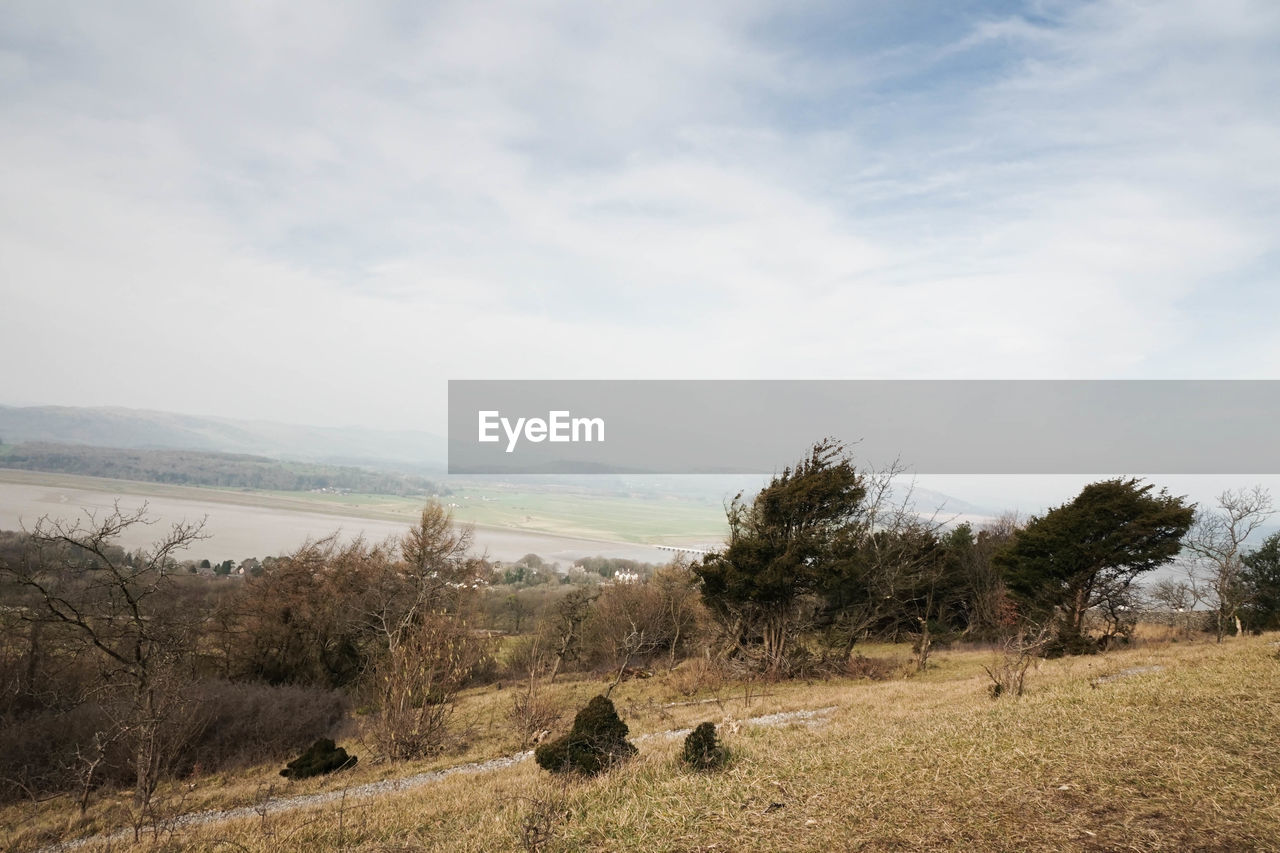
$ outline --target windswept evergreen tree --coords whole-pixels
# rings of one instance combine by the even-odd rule
[[[775,476],[749,504],[738,494],[728,509],[730,535],[726,548],[706,557],[692,569],[702,580],[704,600],[741,648],[760,644],[764,668],[775,673],[784,668],[799,599],[826,586],[833,561],[833,549],[850,539],[845,530],[859,523],[867,491],[863,476],[856,470],[842,443],[828,438],[815,444],[804,459]]]
[[[1087,635],[1085,617],[1089,610],[1098,606],[1112,616],[1125,605],[1132,582],[1139,576],[1174,560],[1181,548],[1181,541],[1193,522],[1194,506],[1136,478],[1119,478],[1088,484],[1074,500],[1031,520],[995,558],[1024,615],[1038,621],[1054,621],[1061,650],[1073,654],[1096,649],[1096,641]]]
[[[1261,546],[1243,557],[1244,568],[1241,577],[1245,600],[1244,611],[1247,628],[1256,631],[1280,629],[1280,533],[1274,533],[1265,540]]]

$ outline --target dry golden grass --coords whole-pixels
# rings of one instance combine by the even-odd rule
[[[981,668],[990,651],[942,652],[930,672],[904,680],[723,687],[718,701],[663,707],[686,698],[666,678],[624,683],[614,696],[634,735],[686,726],[703,719],[744,718],[779,710],[837,705],[824,726],[743,727],[724,736],[733,758],[722,772],[698,774],[680,768],[678,739],[648,738],[635,761],[596,780],[566,782],[551,777],[529,762],[481,774],[454,776],[407,792],[194,827],[143,841],[148,849],[237,850],[520,850],[541,842],[544,850],[705,850],[1074,849],[1205,850],[1280,849],[1280,659],[1266,637],[1211,643],[1169,643],[1093,657],[1044,662],[1030,677],[1026,697],[989,699]],[[509,692],[490,689],[469,694],[462,715],[474,728],[469,750],[435,762],[442,766],[504,751],[500,713]],[[104,802],[85,824],[75,825],[66,806],[49,803],[40,816],[12,826],[11,841],[31,847],[43,833],[82,835],[120,823]],[[253,790],[275,767],[229,779],[201,781],[185,810],[253,802]],[[280,786],[290,793],[329,789],[422,768],[359,768],[347,778]],[[597,681],[556,686],[562,701],[579,704],[602,687]],[[123,843],[98,840],[83,850],[119,849]]]

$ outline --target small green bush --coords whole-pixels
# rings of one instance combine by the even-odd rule
[[[715,769],[723,765],[725,758],[725,751],[718,739],[714,722],[704,722],[697,726],[685,739],[682,758],[685,763],[694,769],[703,770]]]
[[[612,702],[604,696],[596,696],[577,714],[570,732],[562,738],[542,744],[535,750],[535,758],[540,767],[554,773],[576,772],[585,775],[594,775],[635,754],[637,750],[626,738],[629,730],[626,724],[620,719]]]
[[[354,766],[358,759],[354,756],[349,756],[344,748],[336,747],[332,739],[318,739],[298,758],[288,763],[286,769],[280,771],[280,775],[292,779],[303,779],[329,773]]]

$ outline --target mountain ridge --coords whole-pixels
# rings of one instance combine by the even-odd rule
[[[375,429],[364,427],[321,427],[120,407],[20,406],[0,405],[0,439],[7,443],[49,442],[145,450],[187,450],[258,455],[279,459],[336,464],[393,464],[439,474],[445,467],[446,439],[428,431]]]

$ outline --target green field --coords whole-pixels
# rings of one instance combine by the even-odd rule
[[[462,482],[449,484],[450,493],[438,499],[451,507],[457,521],[481,526],[569,537],[649,544],[676,544],[721,542],[727,533],[723,505],[710,499],[590,492],[564,487]],[[0,470],[0,482],[76,489],[105,493],[225,504],[410,523],[422,507],[424,498],[373,494],[232,489],[166,484],[14,470]]]
[[[510,484],[450,485],[451,493],[438,499],[451,508],[456,520],[481,526],[531,531],[558,535],[641,543],[675,543],[722,540],[727,533],[723,506],[710,500],[588,493],[553,487],[524,487]],[[381,495],[286,492],[270,492],[273,497],[307,501],[343,513],[377,513],[379,517],[412,517],[422,505],[418,499]]]

